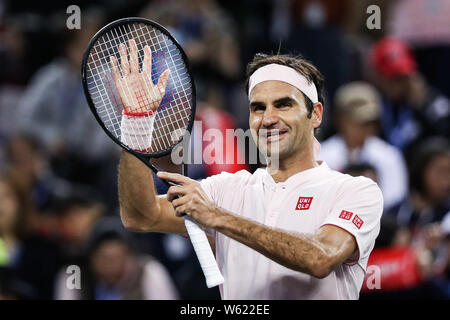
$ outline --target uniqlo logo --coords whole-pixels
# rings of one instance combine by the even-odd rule
[[[339,218],[347,220],[350,220],[353,214],[352,212],[347,212],[349,211],[342,210],[341,214],[340,214]]]
[[[354,219],[352,221],[355,226],[359,229],[360,229],[364,222],[363,220],[356,215],[355,215]]]
[[[313,197],[299,197],[296,207],[296,210],[308,210],[310,207]]]

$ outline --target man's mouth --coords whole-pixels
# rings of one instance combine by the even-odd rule
[[[278,130],[267,130],[266,132],[260,133],[260,138],[267,143],[269,143],[281,140],[287,134],[287,130],[280,130],[276,129]]]

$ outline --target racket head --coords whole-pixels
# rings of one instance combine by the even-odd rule
[[[90,41],[83,57],[81,74],[83,89],[89,106],[96,119],[108,136],[116,143],[145,162],[144,159],[157,158],[167,155],[182,141],[185,133],[192,131],[196,108],[196,93],[194,81],[190,72],[188,58],[178,42],[167,29],[155,22],[144,18],[136,17],[130,17],[113,21],[99,30]],[[124,108],[113,79],[109,56],[114,56],[120,61],[119,47],[122,42],[127,45],[130,39],[135,39],[138,50],[139,67],[141,71],[144,54],[143,49],[145,45],[150,46],[152,53],[152,68],[151,77],[154,84],[165,69],[170,69],[170,75],[162,101],[156,112],[152,137],[152,149],[147,151],[136,150],[123,143],[120,138],[120,125]]]

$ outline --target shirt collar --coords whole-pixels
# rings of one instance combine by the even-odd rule
[[[317,161],[319,165],[316,167],[301,171],[293,175],[287,179],[283,182],[279,182],[278,184],[283,184],[285,185],[301,183],[316,179],[323,173],[330,170],[327,164],[323,161]],[[277,184],[267,170],[267,168],[259,168],[257,171],[262,175],[263,183],[269,186],[273,186],[277,185]]]

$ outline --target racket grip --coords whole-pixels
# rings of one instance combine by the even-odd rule
[[[224,279],[219,269],[215,258],[206,235],[204,231],[187,216],[185,216],[184,220],[186,228],[200,264],[204,274],[208,288],[214,287],[223,283]]]

